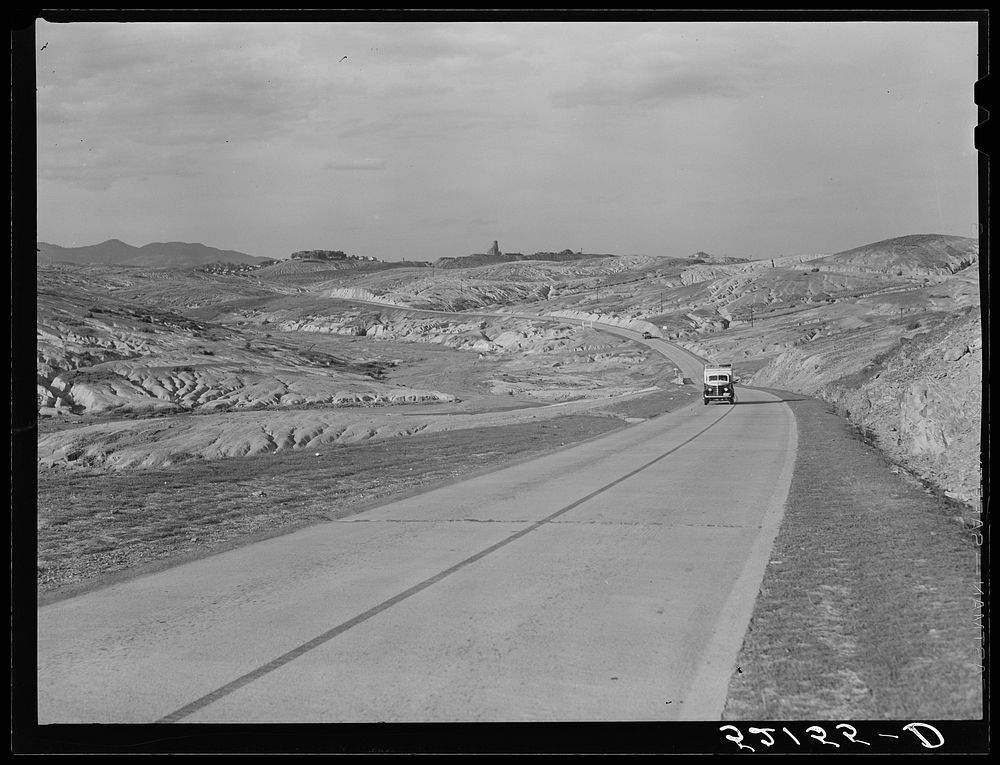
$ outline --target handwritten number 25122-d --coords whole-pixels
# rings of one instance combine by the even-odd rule
[[[903,726],[903,730],[913,734],[918,738],[924,748],[937,748],[944,744],[944,738],[937,729],[926,723],[914,722]],[[740,750],[757,751],[746,742],[742,732],[734,725],[725,725],[720,727],[720,732],[731,731],[725,738],[736,743]],[[765,747],[771,747],[776,743],[773,735],[777,730],[776,728],[748,727],[747,731],[749,735],[761,737],[759,743]],[[859,739],[857,729],[846,723],[835,725],[842,737],[852,744],[871,746],[870,742]],[[813,740],[839,749],[841,744],[827,738],[827,733],[822,727],[813,725],[805,729]],[[780,729],[797,745],[801,745],[799,739],[785,726]],[[892,734],[877,734],[881,737],[897,739],[900,737]]]

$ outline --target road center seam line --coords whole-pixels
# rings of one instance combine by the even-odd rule
[[[684,441],[639,467],[523,529],[484,549],[327,631],[165,716],[155,722],[160,723],[172,723],[184,718],[289,663],[300,656],[440,581],[453,573],[511,543],[657,463],[702,435],[731,413],[734,409],[728,408],[723,415]]]

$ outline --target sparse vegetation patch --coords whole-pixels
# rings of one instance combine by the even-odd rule
[[[788,396],[799,426],[798,460],[784,516],[731,684],[724,717],[728,720],[980,719],[983,713],[980,613],[977,590],[981,577],[975,535],[931,492],[864,443],[822,402]]]

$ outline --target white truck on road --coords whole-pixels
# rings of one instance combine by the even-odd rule
[[[706,365],[704,369],[704,378],[703,401],[706,406],[712,401],[727,401],[731,406],[736,403],[733,369],[731,363],[722,363],[713,365]]]

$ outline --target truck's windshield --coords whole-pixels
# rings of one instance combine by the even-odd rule
[[[708,380],[709,383],[728,383],[729,379],[728,375],[709,375]]]

